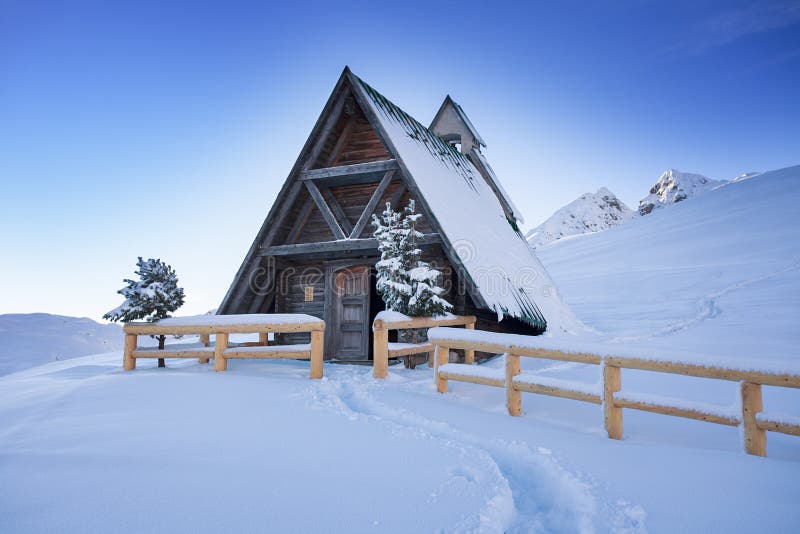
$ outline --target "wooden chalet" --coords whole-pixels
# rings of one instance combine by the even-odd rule
[[[379,256],[370,221],[372,213],[380,213],[388,201],[396,209],[415,199],[418,212],[423,214],[421,247],[424,258],[443,272],[445,287],[456,314],[478,316],[477,329],[533,334],[560,327],[570,313],[564,308],[547,273],[527,245],[516,224],[522,219],[481,152],[484,142],[460,106],[448,96],[427,128],[345,68],[220,306],[218,314],[267,313],[304,313],[326,320],[325,359],[364,361],[371,359],[372,320],[385,306],[375,290],[374,266]],[[308,342],[298,335],[296,342]]]

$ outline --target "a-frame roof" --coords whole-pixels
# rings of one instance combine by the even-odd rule
[[[314,140],[330,121],[338,100],[351,93],[390,153],[397,161],[406,185],[431,219],[430,223],[441,234],[442,246],[450,261],[463,275],[473,300],[479,307],[494,311],[500,316],[509,315],[537,325],[546,320],[549,332],[572,330],[576,322],[568,308],[562,303],[555,285],[520,233],[506,217],[503,207],[495,194],[468,157],[461,153],[345,68],[311,135],[292,170],[220,309],[224,314],[230,299],[246,285],[247,273],[254,267],[259,247],[269,235],[270,222],[291,193],[296,175],[313,150]]]

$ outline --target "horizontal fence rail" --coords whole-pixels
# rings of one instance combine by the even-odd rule
[[[406,343],[388,343],[388,332],[392,330],[415,329],[438,327],[463,326],[467,329],[474,329],[476,321],[476,316],[417,317],[397,319],[385,319],[379,314],[373,322],[373,377],[378,378],[386,378],[388,371],[388,361],[390,357],[397,357],[415,354],[429,353],[429,362],[432,366],[434,346],[429,342],[416,344]],[[474,362],[474,351],[465,351],[465,361],[470,364]]]
[[[532,337],[446,328],[435,328],[428,331],[428,338],[436,350],[435,380],[438,391],[446,394],[449,380],[459,381],[504,388],[506,392],[506,403],[509,415],[521,416],[522,404],[521,393],[526,392],[570,399],[602,405],[604,417],[604,426],[610,438],[621,439],[623,434],[623,409],[631,409],[698,420],[722,425],[743,427],[745,452],[766,457],[766,431],[800,436],[800,418],[778,420],[763,412],[762,385],[800,388],[800,374],[749,370],[713,365],[705,365],[662,360],[578,353],[532,347]],[[740,382],[741,406],[737,412],[698,403],[621,392],[621,369],[630,369]],[[540,376],[530,373],[522,373],[520,365],[521,356],[597,365],[602,369],[602,381],[598,384],[589,384]],[[506,354],[505,369],[500,370],[448,363],[450,349],[475,350]]]
[[[310,378],[318,379],[323,377],[323,354],[325,322],[317,318],[301,314],[251,314],[247,315],[206,316],[173,318],[151,323],[128,323],[124,325],[125,341],[122,367],[126,370],[135,370],[137,358],[198,358],[201,363],[208,363],[212,356],[215,360],[215,371],[227,371],[227,359],[294,359],[310,361]],[[137,347],[139,335],[199,335],[202,348],[166,348],[161,350]],[[291,345],[269,345],[268,333],[305,333],[310,333],[310,343]],[[229,335],[233,334],[257,333],[260,341],[229,345]],[[216,335],[214,347],[210,346],[210,334]]]

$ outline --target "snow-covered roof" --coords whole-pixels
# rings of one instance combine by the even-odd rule
[[[577,323],[569,309],[561,301],[555,285],[520,233],[511,225],[498,198],[468,157],[457,150],[360,79],[353,75],[355,90],[361,89],[364,100],[371,110],[400,164],[421,194],[441,232],[444,244],[469,275],[480,302],[475,302],[502,315],[509,315],[537,325],[545,318],[550,332],[572,329]]]

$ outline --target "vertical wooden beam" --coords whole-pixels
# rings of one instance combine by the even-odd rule
[[[603,368],[604,393],[603,398],[604,422],[608,437],[614,439],[622,439],[623,429],[622,409],[614,405],[613,393],[621,390],[621,369],[604,363]]]
[[[210,346],[210,334],[199,334],[199,340],[202,345],[206,347]],[[199,357],[199,364],[207,364],[210,360],[210,356]]]
[[[227,371],[227,361],[223,354],[228,345],[229,333],[218,333],[215,337],[215,371]]]
[[[260,333],[259,334],[259,345],[266,346],[268,346],[269,342],[268,341],[268,333],[266,332],[262,332]]]
[[[506,353],[506,375],[505,379],[507,404],[508,413],[512,416],[521,416],[521,392],[515,389],[513,381],[514,377],[520,374],[521,370],[520,361],[520,356],[510,353]]]
[[[395,173],[395,170],[388,170],[385,174],[378,186],[371,196],[358,221],[350,233],[350,239],[357,239],[369,221],[372,214],[391,181]]]
[[[446,393],[448,388],[448,381],[440,376],[439,369],[449,361],[449,347],[437,346],[436,351],[436,364],[434,369],[435,381],[438,393]]]
[[[123,365],[124,371],[134,370],[136,367],[136,361],[132,353],[136,350],[138,336],[134,334],[126,334],[125,337],[124,348]]]
[[[346,238],[344,233],[324,199],[321,193],[314,182],[310,180],[303,181],[312,198],[316,204],[326,222],[330,228],[336,240],[342,240]]]
[[[749,454],[766,457],[766,431],[757,427],[756,414],[763,410],[762,391],[762,386],[755,383],[741,382],[742,412],[742,422],[744,429],[745,451]]]
[[[388,373],[388,330],[382,327],[382,321],[376,321],[376,325],[373,330],[373,374],[374,378],[384,379]]]
[[[323,376],[323,360],[324,356],[323,352],[324,342],[324,331],[311,331],[311,345],[310,368],[310,379],[321,379]]]
[[[465,349],[465,364],[473,364],[475,356],[475,349]],[[475,324],[473,323],[469,323],[465,325],[465,329],[474,330]]]

